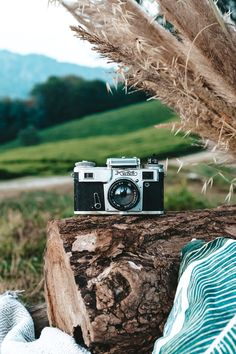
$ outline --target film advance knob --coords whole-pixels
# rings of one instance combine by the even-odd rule
[[[157,156],[153,155],[155,156],[153,156],[149,158],[148,157],[148,162],[146,162],[150,165],[154,165],[158,164],[158,160]]]

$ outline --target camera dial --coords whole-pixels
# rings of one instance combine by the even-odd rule
[[[152,157],[148,158],[147,164],[150,165],[158,165],[158,160],[157,156],[153,155]]]
[[[122,211],[129,210],[136,206],[139,200],[140,196],[140,194],[138,188],[131,180],[125,179],[121,179],[116,181],[110,186],[108,193],[108,200],[109,202],[114,208]]]

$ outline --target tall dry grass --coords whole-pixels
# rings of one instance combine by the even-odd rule
[[[213,0],[158,0],[162,14],[176,27],[177,35],[171,33],[159,24],[149,15],[133,0],[57,0],[78,20],[78,26],[71,27],[76,36],[91,43],[96,51],[111,61],[119,64],[118,72],[123,76],[126,83],[136,89],[144,89],[168,105],[181,116],[181,130],[195,132],[203,138],[212,141],[216,147],[223,150],[232,155],[236,156],[236,29],[229,19],[222,16]]]

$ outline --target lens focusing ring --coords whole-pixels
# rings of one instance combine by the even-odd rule
[[[111,205],[116,209],[122,211],[126,211],[131,209],[135,207],[137,204],[140,198],[140,193],[136,184],[135,183],[128,179],[119,179],[114,182],[110,187],[108,191],[108,200]]]

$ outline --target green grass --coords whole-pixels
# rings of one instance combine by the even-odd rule
[[[14,290],[18,289],[26,291],[24,297],[28,302],[37,303],[43,300],[43,257],[46,241],[46,226],[49,219],[67,217],[72,215],[73,207],[73,200],[71,195],[65,192],[61,193],[39,191],[37,192],[24,193],[10,198],[5,198],[0,203],[1,212],[0,219],[0,293],[10,289]]]
[[[157,101],[141,103],[103,113],[92,115],[79,120],[73,121],[42,131],[41,136],[43,142],[49,142],[61,140],[103,136],[120,135],[139,130],[144,128],[153,126],[156,124],[165,122],[176,116],[171,110]]]
[[[157,101],[137,104],[112,111],[94,115],[73,121],[41,131],[41,144],[29,147],[19,147],[19,142],[15,141],[5,145],[0,148],[0,179],[5,179],[29,175],[42,175],[65,174],[72,170],[75,161],[85,159],[94,161],[99,165],[104,165],[107,157],[120,156],[137,156],[143,159],[152,154],[156,154],[161,158],[184,155],[199,150],[196,146],[191,146],[192,138],[184,138],[181,135],[175,136],[168,130],[162,129],[155,129],[153,126],[158,123],[168,122],[177,119],[170,110]]]
[[[103,136],[95,138],[79,139],[60,141],[53,143],[47,143],[31,147],[12,149],[2,153],[0,156],[0,176],[7,178],[28,175],[39,175],[64,174],[73,169],[74,162],[84,159],[95,161],[99,165],[104,165],[106,158],[116,156],[136,156],[144,158],[155,153],[161,158],[181,155],[196,151],[196,147],[191,145],[191,139],[171,135],[169,131],[151,128],[147,128],[142,130],[131,133],[118,136]]]

